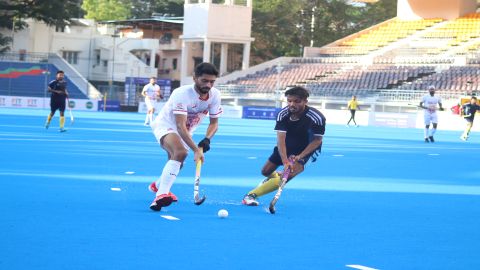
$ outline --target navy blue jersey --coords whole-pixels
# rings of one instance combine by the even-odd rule
[[[297,149],[301,151],[306,148],[309,143],[313,140],[313,136],[323,136],[325,132],[326,119],[322,113],[313,107],[306,106],[304,112],[298,120],[292,121],[290,117],[292,115],[287,107],[283,108],[277,115],[275,130],[278,132],[286,132],[286,144],[287,152],[291,152],[287,149]]]
[[[48,84],[48,87],[52,89],[53,90],[61,91],[65,93],[66,92],[67,84],[66,80],[60,80],[62,81],[54,80]],[[61,95],[57,93],[53,92],[52,91],[51,97],[57,99],[66,99],[66,95],[65,94]]]
[[[468,104],[466,104],[462,106],[464,116],[465,115],[470,115],[470,116],[464,118],[468,121],[471,122],[475,121],[474,120],[475,114],[477,111],[480,111],[480,106],[476,104],[466,103]]]

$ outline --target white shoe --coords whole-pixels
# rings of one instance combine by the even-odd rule
[[[256,200],[256,196],[253,194],[246,194],[242,201],[242,204],[249,206],[258,206],[259,204],[260,203]]]
[[[468,140],[468,137],[466,137],[462,135],[460,138],[461,140],[466,141]]]

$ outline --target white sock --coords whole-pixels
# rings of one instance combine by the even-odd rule
[[[433,136],[435,134],[436,130],[436,128],[432,128],[430,135],[431,136]]]
[[[145,119],[145,123],[148,123],[149,116],[147,112],[147,114]]]
[[[174,182],[180,170],[181,164],[181,162],[173,160],[169,160],[165,165],[159,180],[158,179],[156,184],[158,188],[156,195],[167,194],[169,193],[170,189]]]
[[[429,128],[425,128],[424,131],[424,137],[427,138],[428,138]]]
[[[149,113],[151,114],[148,114],[150,123],[154,122],[153,121],[153,113]]]

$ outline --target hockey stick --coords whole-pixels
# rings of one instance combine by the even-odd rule
[[[280,185],[275,195],[270,203],[269,208],[269,210],[271,214],[275,214],[276,210],[275,209],[275,205],[280,197],[282,193],[283,189],[286,184],[290,173],[291,173],[291,169],[289,168],[287,168],[283,173]],[[292,161],[290,158],[288,159],[291,161]]]
[[[67,106],[69,111],[70,121],[70,125],[72,125],[73,124],[75,119],[74,118],[70,105],[70,102],[68,96],[67,98]]]
[[[200,205],[205,201],[206,197],[204,194],[204,196],[200,198],[199,192],[200,180],[201,171],[202,161],[200,160],[198,160],[196,164],[196,169],[194,185],[194,202],[196,205]]]

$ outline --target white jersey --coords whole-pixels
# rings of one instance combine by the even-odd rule
[[[195,90],[193,85],[188,85],[177,88],[173,91],[169,99],[159,113],[155,120],[156,125],[177,131],[175,116],[177,114],[187,115],[187,129],[192,134],[195,129],[199,126],[202,121],[208,114],[210,118],[218,118],[222,112],[221,101],[221,96],[219,90],[212,87],[209,93],[208,99],[204,100],[200,99],[200,95]]]
[[[429,95],[425,95],[422,99],[423,106],[426,107],[425,112],[426,113],[436,113],[438,103],[441,103],[441,98],[439,97]]]
[[[152,100],[156,100],[158,96],[160,93],[160,88],[157,84],[153,84],[153,86],[150,82],[149,84],[145,85],[142,91],[143,92],[144,92],[147,99],[147,97],[150,98]]]

